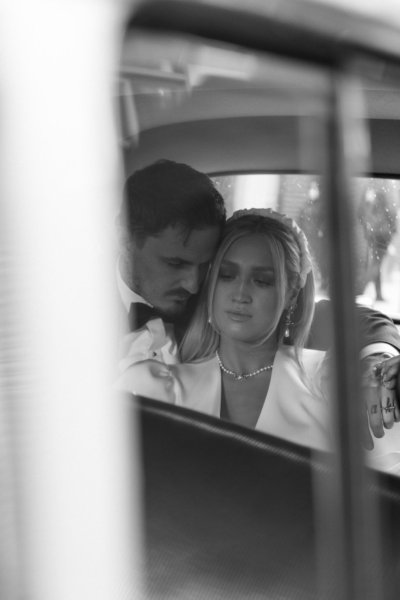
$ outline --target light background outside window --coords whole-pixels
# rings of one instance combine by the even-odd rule
[[[354,182],[353,205],[355,219],[353,239],[356,262],[356,280],[355,285],[358,303],[373,307],[395,317],[400,314],[400,229],[399,225],[400,205],[400,181],[395,179],[375,178],[356,178]],[[327,225],[322,204],[319,177],[314,175],[245,174],[228,176],[214,176],[214,181],[226,200],[229,214],[238,209],[256,207],[269,207],[282,212],[295,219],[306,233],[315,262],[317,285],[317,299],[329,297],[329,279],[327,255],[325,247]],[[376,281],[378,268],[381,276],[381,294],[377,293]]]

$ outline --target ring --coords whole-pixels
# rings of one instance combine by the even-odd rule
[[[385,412],[389,412],[393,410],[394,410],[395,407],[394,404],[389,404],[385,407],[383,407],[383,409]]]
[[[382,365],[382,362],[377,364],[372,368],[372,370],[376,378],[381,378],[382,374],[381,374],[383,363]]]

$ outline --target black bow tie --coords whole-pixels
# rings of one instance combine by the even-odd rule
[[[135,331],[139,329],[145,325],[149,320],[157,318],[161,318],[159,313],[152,307],[146,304],[138,302],[134,302],[136,303],[131,303],[129,313],[129,325],[130,331]]]

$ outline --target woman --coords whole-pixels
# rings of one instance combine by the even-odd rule
[[[311,261],[305,236],[292,219],[268,209],[236,212],[228,222],[205,289],[206,298],[201,302],[181,346],[181,357],[184,364],[209,357],[209,363],[205,368],[210,374],[217,372],[219,382],[220,416],[242,425],[253,427],[308,445],[324,446],[328,435],[324,428],[326,405],[321,399],[322,392],[316,376],[317,368],[324,355],[320,352],[302,350],[308,336],[314,309],[314,280]],[[285,338],[291,338],[292,347],[282,345]],[[316,434],[310,441],[310,429]]]
[[[129,367],[119,381],[119,388],[203,412],[314,448],[328,449],[332,446],[329,407],[324,376],[327,372],[325,352],[303,349],[312,321],[314,306],[314,277],[306,237],[293,220],[270,209],[239,210],[227,221],[220,246],[207,278],[195,313],[180,347],[182,364],[168,366],[156,361],[143,361]],[[396,453],[387,464],[383,458],[388,452],[386,435],[384,440],[376,440],[374,455],[378,467],[400,465],[400,454]]]

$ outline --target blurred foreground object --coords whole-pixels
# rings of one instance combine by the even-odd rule
[[[2,95],[1,132],[1,233],[1,376],[0,543],[0,597],[6,599],[52,600],[138,598],[139,580],[136,564],[136,500],[128,474],[135,473],[135,456],[128,453],[124,408],[110,392],[114,354],[112,285],[115,254],[109,228],[120,192],[117,146],[111,99],[112,85],[126,3],[107,0],[88,0],[79,2],[39,0],[16,3],[10,0],[0,5],[1,49],[0,76]]]

